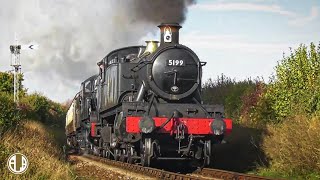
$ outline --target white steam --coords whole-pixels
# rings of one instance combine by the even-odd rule
[[[194,2],[191,0],[111,0],[109,1],[101,0],[13,0],[11,1],[2,1],[0,8],[0,21],[1,25],[0,32],[0,71],[9,70],[10,58],[9,46],[14,43],[14,34],[17,32],[20,44],[30,45],[33,44],[38,45],[38,50],[27,49],[21,52],[22,71],[25,73],[25,86],[32,91],[36,90],[42,92],[49,97],[55,100],[62,101],[72,98],[79,88],[80,82],[97,72],[96,62],[103,58],[110,50],[125,46],[142,44],[141,39],[148,34],[156,32],[158,30],[156,26],[162,22],[184,22],[187,6]]]

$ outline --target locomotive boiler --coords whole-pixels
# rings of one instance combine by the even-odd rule
[[[68,112],[67,119],[66,133],[68,138],[68,145],[101,156],[130,163],[137,162],[149,167],[155,160],[186,160],[202,166],[210,165],[212,154],[212,144],[221,143],[224,137],[230,133],[232,128],[232,120],[224,118],[224,109],[222,105],[204,105],[201,99],[201,85],[202,67],[207,63],[201,61],[191,49],[179,43],[179,30],[181,26],[176,23],[164,23],[159,25],[161,37],[159,41],[147,41],[147,46],[131,46],[112,51],[98,63],[99,71],[98,75],[93,76],[82,83],[81,90],[74,99]]]

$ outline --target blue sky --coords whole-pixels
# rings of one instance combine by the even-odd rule
[[[281,0],[277,1],[270,0],[262,1],[258,0],[248,1],[223,1],[199,0],[196,5],[190,7],[186,21],[181,32],[181,43],[188,45],[197,53],[202,60],[208,62],[203,74],[204,80],[210,78],[214,78],[222,73],[226,75],[239,80],[251,77],[263,76],[266,81],[274,71],[274,67],[282,57],[284,53],[289,54],[289,47],[296,48],[301,43],[308,44],[311,42],[318,44],[320,40],[320,1]]]

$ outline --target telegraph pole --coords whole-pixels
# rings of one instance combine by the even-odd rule
[[[21,71],[20,53],[21,49],[21,45],[18,45],[17,35],[15,38],[16,44],[14,45],[10,45],[11,57],[11,65],[14,69],[14,83],[13,81],[14,87],[14,102],[18,103],[19,101],[19,77],[18,77]]]

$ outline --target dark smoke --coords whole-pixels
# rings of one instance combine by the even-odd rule
[[[174,22],[183,23],[186,17],[187,7],[193,3],[193,0],[111,0],[109,1],[101,0],[29,0],[14,0],[10,1],[4,1],[0,7],[0,21],[3,28],[0,28],[0,59],[7,59],[7,62],[0,60],[0,70],[5,70],[9,69],[9,63],[10,55],[8,49],[9,45],[13,43],[14,32],[17,32],[22,43],[28,43],[34,41],[39,44],[39,50],[35,51],[25,51],[21,53],[22,65],[22,71],[25,72],[25,86],[32,90],[42,91],[46,95],[55,100],[61,101],[72,97],[78,90],[81,81],[97,72],[96,62],[100,60],[109,52],[114,49],[125,46],[143,44],[144,37],[150,33],[154,33],[158,31],[157,25],[163,22]]]
[[[173,22],[182,23],[185,21],[187,9],[188,6],[195,3],[195,0],[151,0],[153,1],[147,0],[139,0],[137,1],[133,1],[133,5],[132,11],[133,9],[133,15],[137,17],[137,19],[148,23],[157,24],[164,22]]]

